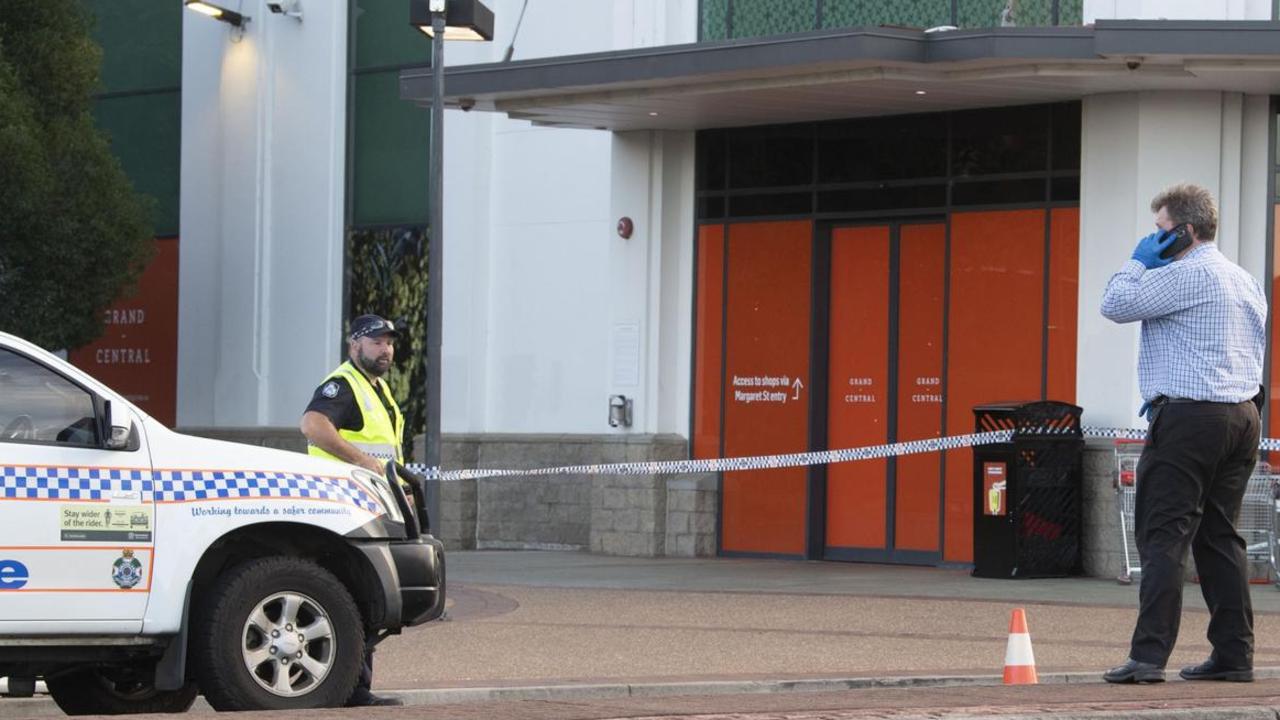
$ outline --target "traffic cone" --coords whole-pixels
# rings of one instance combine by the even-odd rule
[[[1024,609],[1018,608],[1012,611],[1005,663],[1003,681],[1005,685],[1028,684],[1037,684],[1038,680],[1030,637],[1027,628]]]

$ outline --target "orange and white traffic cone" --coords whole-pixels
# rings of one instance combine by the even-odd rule
[[[1021,607],[1012,611],[1006,654],[1003,681],[1005,685],[1026,684],[1037,684],[1038,680],[1030,637],[1027,628],[1025,613]]]

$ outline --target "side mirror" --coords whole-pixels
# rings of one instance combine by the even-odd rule
[[[132,420],[128,411],[114,408],[110,400],[103,400],[103,419],[102,426],[105,449],[116,450],[123,450],[128,448],[133,429]]]

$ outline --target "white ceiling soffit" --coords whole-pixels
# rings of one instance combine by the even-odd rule
[[[1280,94],[1280,22],[1111,21],[1085,28],[994,29],[940,33],[898,29],[855,30],[659,48],[453,68],[447,69],[447,105],[502,113],[542,125],[615,130],[692,130],[1061,101],[1110,92],[1194,90]],[[401,98],[429,103],[430,70],[405,70],[401,75]],[[1160,48],[1195,48],[1199,53],[1167,54]]]

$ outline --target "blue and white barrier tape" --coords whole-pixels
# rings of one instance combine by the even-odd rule
[[[1081,429],[1085,438],[1111,439],[1145,440],[1147,434],[1146,430],[1129,428],[1127,429],[1101,428],[1085,426]],[[1259,447],[1259,451],[1280,451],[1280,438],[1261,438]]]
[[[891,444],[834,450],[761,456],[675,461],[655,461],[569,466],[523,470],[487,469],[436,471],[419,464],[408,465],[410,469],[431,479],[436,478],[445,481],[499,477],[574,474],[597,475],[639,475],[678,474],[785,468],[844,462],[939,451],[1008,441],[1013,431],[1005,430],[967,435],[935,438]]]
[[[933,452],[1005,442],[1009,441],[1015,433],[1011,429],[845,449],[774,455],[675,461],[653,461],[567,466],[521,470],[503,469],[472,469],[440,471],[420,464],[409,464],[409,469],[427,478],[448,481],[489,478],[558,475],[648,475],[701,473],[801,467]],[[1143,440],[1146,436],[1146,429],[1086,427],[1081,429],[1085,438]],[[1260,451],[1280,451],[1280,439],[1266,438],[1260,442]]]

